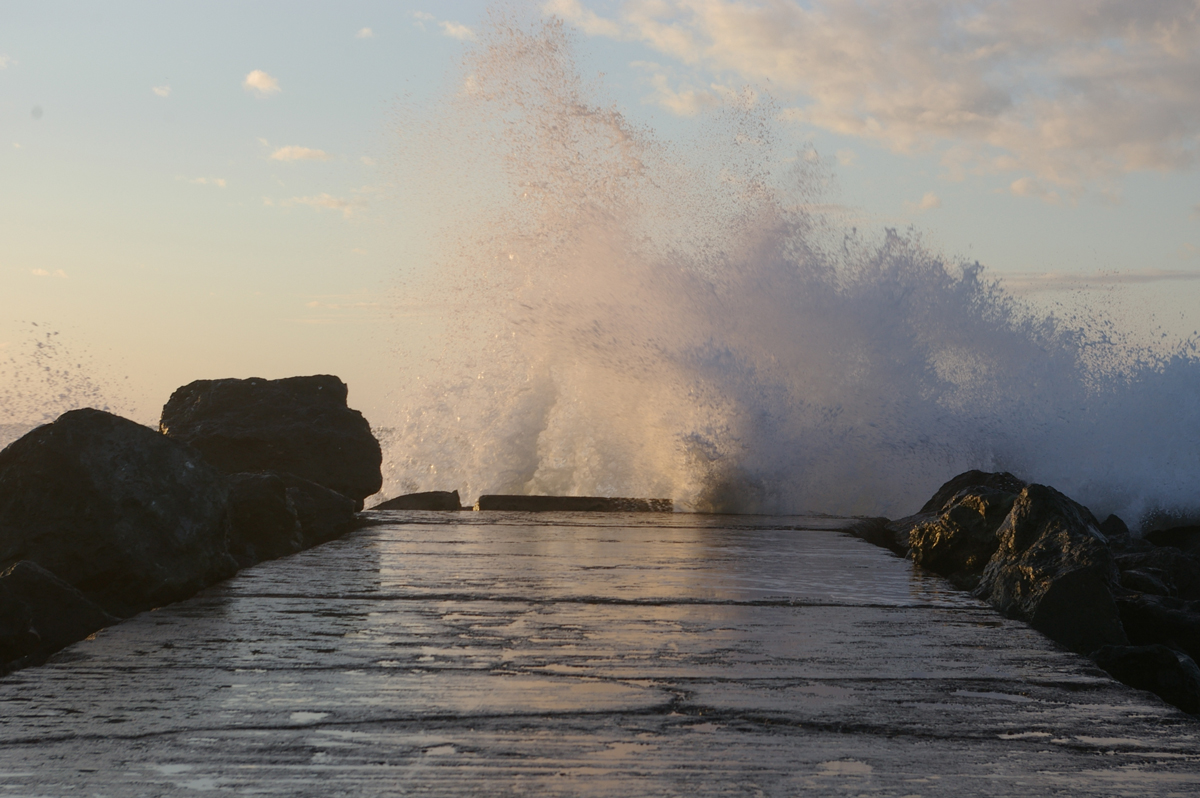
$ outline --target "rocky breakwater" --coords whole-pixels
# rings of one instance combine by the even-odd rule
[[[917,566],[942,575],[960,589],[969,590],[1008,617],[1023,620],[1063,646],[1089,657],[1121,682],[1152,692],[1187,712],[1200,715],[1200,670],[1194,661],[1200,657],[1200,528],[1186,527],[1133,536],[1121,519],[1111,515],[1101,524],[1089,510],[1051,487],[1027,483],[1010,474],[971,471],[951,479],[914,515],[897,520],[873,519],[860,523],[857,534],[912,560]]]
[[[122,618],[187,597],[249,565],[316,545],[353,529],[362,500],[381,485],[380,448],[363,416],[346,406],[347,387],[334,376],[196,382],[177,390],[164,409],[160,432],[100,410],[78,409],[34,430],[0,451],[0,672],[40,663],[60,648]]]

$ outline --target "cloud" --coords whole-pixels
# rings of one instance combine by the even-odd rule
[[[438,23],[442,30],[444,35],[461,40],[471,40],[475,39],[475,33],[467,26],[451,21],[443,21]]]
[[[549,0],[542,5],[543,12],[549,15],[555,15],[570,21],[587,35],[601,35],[616,38],[621,37],[621,28],[619,24],[610,20],[602,19],[593,12],[583,7],[579,0]]]
[[[6,55],[0,55],[0,70],[5,69],[11,64],[16,62],[12,58]]]
[[[1012,182],[1009,187],[1009,192],[1016,196],[1036,197],[1055,205],[1061,200],[1057,192],[1048,189],[1031,177],[1023,177]]]
[[[170,85],[164,84],[165,85],[152,87],[152,92],[156,95],[163,98],[169,97],[171,93],[171,89]]]
[[[245,90],[254,92],[262,98],[281,91],[278,80],[262,70],[254,70],[247,75],[242,83]]]
[[[211,178],[200,177],[192,179],[188,179],[187,182],[192,184],[201,185],[211,185],[223,188],[225,188],[227,184],[226,180],[222,178]]]
[[[356,33],[356,37],[361,39],[365,39],[374,38],[374,34],[371,28],[367,27],[363,27]]]
[[[1041,184],[1076,193],[1139,170],[1179,171],[1200,160],[1200,19],[1194,0],[1142,2],[1055,0],[814,0],[802,3],[795,0],[646,0],[622,4],[611,19],[600,18],[574,0],[560,0],[543,5],[589,34],[641,41],[693,71],[701,83],[734,78],[771,87],[778,96],[800,98],[806,124],[873,141],[905,154],[957,151],[951,167],[973,172],[1030,174]]]
[[[849,149],[840,149],[835,153],[838,164],[844,167],[857,165],[857,153]]]
[[[365,165],[369,166],[373,166],[377,163],[375,159],[371,157],[367,156],[360,157],[360,162]]]
[[[939,208],[943,205],[941,199],[935,194],[931,192],[926,192],[921,200],[917,205],[917,209],[922,211]]]
[[[437,18],[435,16],[427,12],[415,11],[417,12],[413,12],[413,17],[419,20],[426,21],[433,21]]]
[[[344,217],[348,218],[352,215],[353,211],[360,203],[355,201],[332,196],[326,192],[319,195],[304,197],[294,197],[279,203],[284,206],[305,205],[317,210],[327,209],[341,211]]]
[[[270,159],[282,161],[315,160],[329,160],[331,156],[322,150],[298,146],[286,146],[277,149],[270,155]]]
[[[31,275],[42,277],[51,277],[51,276],[63,279],[67,279],[67,275],[64,270],[58,269],[52,272],[41,268],[31,270]]]

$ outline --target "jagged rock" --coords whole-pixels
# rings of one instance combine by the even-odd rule
[[[113,615],[124,616],[185,598],[203,587],[232,575],[237,567],[227,548],[227,482],[193,449],[128,420],[99,410],[83,409],[65,413],[53,423],[39,427],[0,452],[0,569],[25,559],[33,561],[76,588]]]
[[[1071,649],[1086,654],[1106,645],[1125,645],[1129,642],[1122,628],[1112,590],[1119,576],[1112,556],[1091,512],[1052,488],[1032,483],[1022,490],[997,533],[1000,544],[983,573],[976,594],[1004,614],[1027,621],[1044,634]]]
[[[1121,585],[1143,592],[1177,597],[1186,600],[1200,600],[1200,561],[1185,554],[1177,548],[1166,546],[1150,546],[1148,550],[1119,554],[1115,559],[1117,566],[1122,571]],[[1141,576],[1129,576],[1134,573],[1148,575],[1160,581],[1167,592],[1139,587],[1126,582],[1142,580]]]
[[[1141,593],[1162,596],[1169,596],[1173,593],[1166,583],[1167,576],[1165,572],[1159,569],[1130,569],[1121,571],[1119,583],[1124,588]]]
[[[478,498],[475,510],[501,510],[531,512],[557,511],[566,512],[673,512],[673,502],[669,499],[651,499],[608,497],[567,496],[485,495]]]
[[[371,510],[417,510],[440,511],[457,511],[462,509],[459,493],[455,490],[451,492],[441,491],[432,491],[408,494],[393,498],[373,506]]]
[[[1200,602],[1190,602],[1175,598],[1141,594],[1119,597],[1117,601],[1121,619],[1130,642],[1137,645],[1164,644],[1185,652],[1194,659],[1200,658]]]
[[[1019,493],[1028,483],[1007,472],[985,472],[977,470],[971,470],[958,475],[942,485],[920,510],[919,513],[940,513],[951,500],[964,489],[980,487],[1015,494]]]
[[[0,574],[0,664],[12,668],[39,663],[51,654],[119,620],[105,612],[80,592],[33,562],[19,561]]]
[[[942,504],[942,510],[930,519],[913,527],[909,532],[910,554],[916,565],[946,576],[961,589],[972,589],[978,584],[980,575],[1001,543],[997,533],[1018,496],[1014,493],[989,487],[981,484],[964,488]],[[1010,484],[1011,475],[989,475],[1004,478],[1002,484]]]
[[[1103,646],[1092,655],[1095,662],[1114,677],[1127,685],[1154,693],[1169,703],[1191,714],[1200,714],[1200,670],[1190,656],[1160,644],[1139,646]]]
[[[241,567],[247,567],[259,562],[284,556],[301,550],[304,546],[304,538],[294,505],[288,495],[287,485],[279,475],[271,473],[243,474],[231,475],[229,504],[230,524],[229,549]]]
[[[322,375],[275,380],[251,379],[198,380],[176,390],[163,409],[159,429],[167,436],[194,445],[212,465],[226,474],[269,471],[290,473],[348,496],[362,509],[363,499],[377,492],[382,484],[380,447],[363,415],[347,407],[347,386],[335,376]]]

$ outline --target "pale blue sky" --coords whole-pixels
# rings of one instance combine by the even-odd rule
[[[18,352],[28,339],[26,321],[48,322],[74,352],[90,352],[103,379],[129,375],[125,393],[149,421],[174,387],[197,377],[338,373],[351,384],[352,401],[367,410],[386,401],[393,331],[419,335],[401,310],[378,304],[397,276],[421,270],[424,232],[391,185],[395,116],[454,88],[447,77],[486,20],[489,2],[252,3],[8,2],[0,7],[0,354]],[[1200,185],[1194,168],[1200,123],[1200,5],[1194,2],[812,2],[598,2],[558,0],[511,6],[557,13],[579,28],[580,64],[589,75],[603,71],[608,95],[628,116],[670,138],[690,132],[729,90],[769,91],[792,124],[797,149],[810,143],[836,167],[838,199],[867,228],[916,225],[949,256],[977,259],[1016,288],[1119,284],[1137,307],[1162,307],[1162,325],[1189,333],[1200,317]]]

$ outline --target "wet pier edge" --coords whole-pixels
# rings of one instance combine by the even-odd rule
[[[1075,795],[1186,795],[1200,790],[1200,723],[1148,694],[1118,684],[1090,663],[902,560],[843,532],[844,520],[614,513],[434,513],[370,512],[373,523],[338,541],[253,568],[184,602],[139,615],[64,650],[47,664],[0,679],[0,796],[254,794],[303,795],[793,795],[802,792],[911,796],[1040,794],[1056,790]]]

